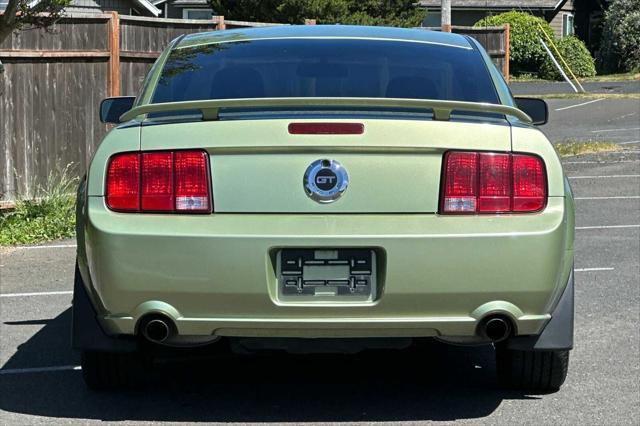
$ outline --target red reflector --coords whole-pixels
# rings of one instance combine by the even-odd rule
[[[479,196],[478,201],[478,212],[508,212],[510,209],[511,185],[510,180],[510,171],[511,167],[509,154],[488,153],[481,153],[480,156]]]
[[[291,134],[335,134],[339,135],[358,134],[363,134],[364,130],[364,125],[361,123],[290,123],[288,126],[288,132]]]
[[[173,182],[174,178],[173,169],[173,154],[170,152],[142,153],[142,193],[141,208],[145,211],[170,211],[174,209],[174,195]]]
[[[175,159],[175,180],[176,184],[175,193],[175,203],[177,211],[184,211],[203,212],[210,211],[210,202],[207,155],[204,151],[178,151],[174,153]]]
[[[546,174],[542,159],[534,155],[482,152],[462,152],[453,151],[445,153],[443,168],[443,182],[440,211],[445,214],[499,213],[508,212],[533,212],[542,210],[545,206],[547,197]]]
[[[445,176],[443,206],[442,207],[445,212],[452,213],[472,213],[476,211],[477,181],[477,153],[463,152],[458,152],[452,151],[445,154]]]
[[[515,154],[512,156],[513,166],[513,211],[522,212],[529,212],[541,210],[545,206],[546,200],[546,179],[544,167],[541,159],[533,156]]]
[[[106,203],[110,209],[118,211],[138,211],[140,207],[140,154],[135,153],[116,154],[110,161],[107,170]]]

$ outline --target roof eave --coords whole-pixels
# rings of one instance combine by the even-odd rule
[[[157,17],[161,14],[161,10],[153,5],[149,0],[134,0],[135,3],[143,7],[144,8],[154,16]]]

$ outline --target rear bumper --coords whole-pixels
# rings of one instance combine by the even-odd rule
[[[138,215],[117,214],[106,210],[102,197],[88,197],[84,228],[85,254],[81,268],[101,325],[111,335],[135,334],[137,321],[147,313],[162,313],[174,319],[180,335],[311,337],[467,336],[474,336],[479,319],[496,312],[507,315],[514,321],[518,335],[538,334],[545,326],[567,282],[573,259],[568,239],[566,211],[563,197],[551,197],[544,212],[533,215],[512,215],[485,217],[444,217],[436,215],[264,215],[218,214],[202,216]],[[291,247],[320,248],[374,248],[381,253],[376,300],[365,303],[286,303],[278,299],[273,255],[278,249]]]

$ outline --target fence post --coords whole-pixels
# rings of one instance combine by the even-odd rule
[[[222,16],[217,16],[217,21],[216,30],[226,30],[225,17],[221,15]]]
[[[118,12],[110,12],[111,16],[108,23],[109,57],[108,68],[109,66],[107,93],[110,97],[120,96],[120,39],[119,16]]]
[[[316,25],[316,19],[305,19],[304,21],[304,25]]]
[[[510,24],[504,24],[504,45],[505,53],[503,67],[503,74],[507,83],[509,83],[510,75]]]

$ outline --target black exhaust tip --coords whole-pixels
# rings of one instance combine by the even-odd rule
[[[492,317],[489,317],[480,324],[480,335],[495,343],[503,341],[510,336],[512,329],[511,324],[509,320],[499,316]]]
[[[145,338],[152,342],[161,343],[168,339],[171,333],[172,329],[167,319],[162,318],[158,317],[154,317],[144,322],[142,326],[142,333]]]

